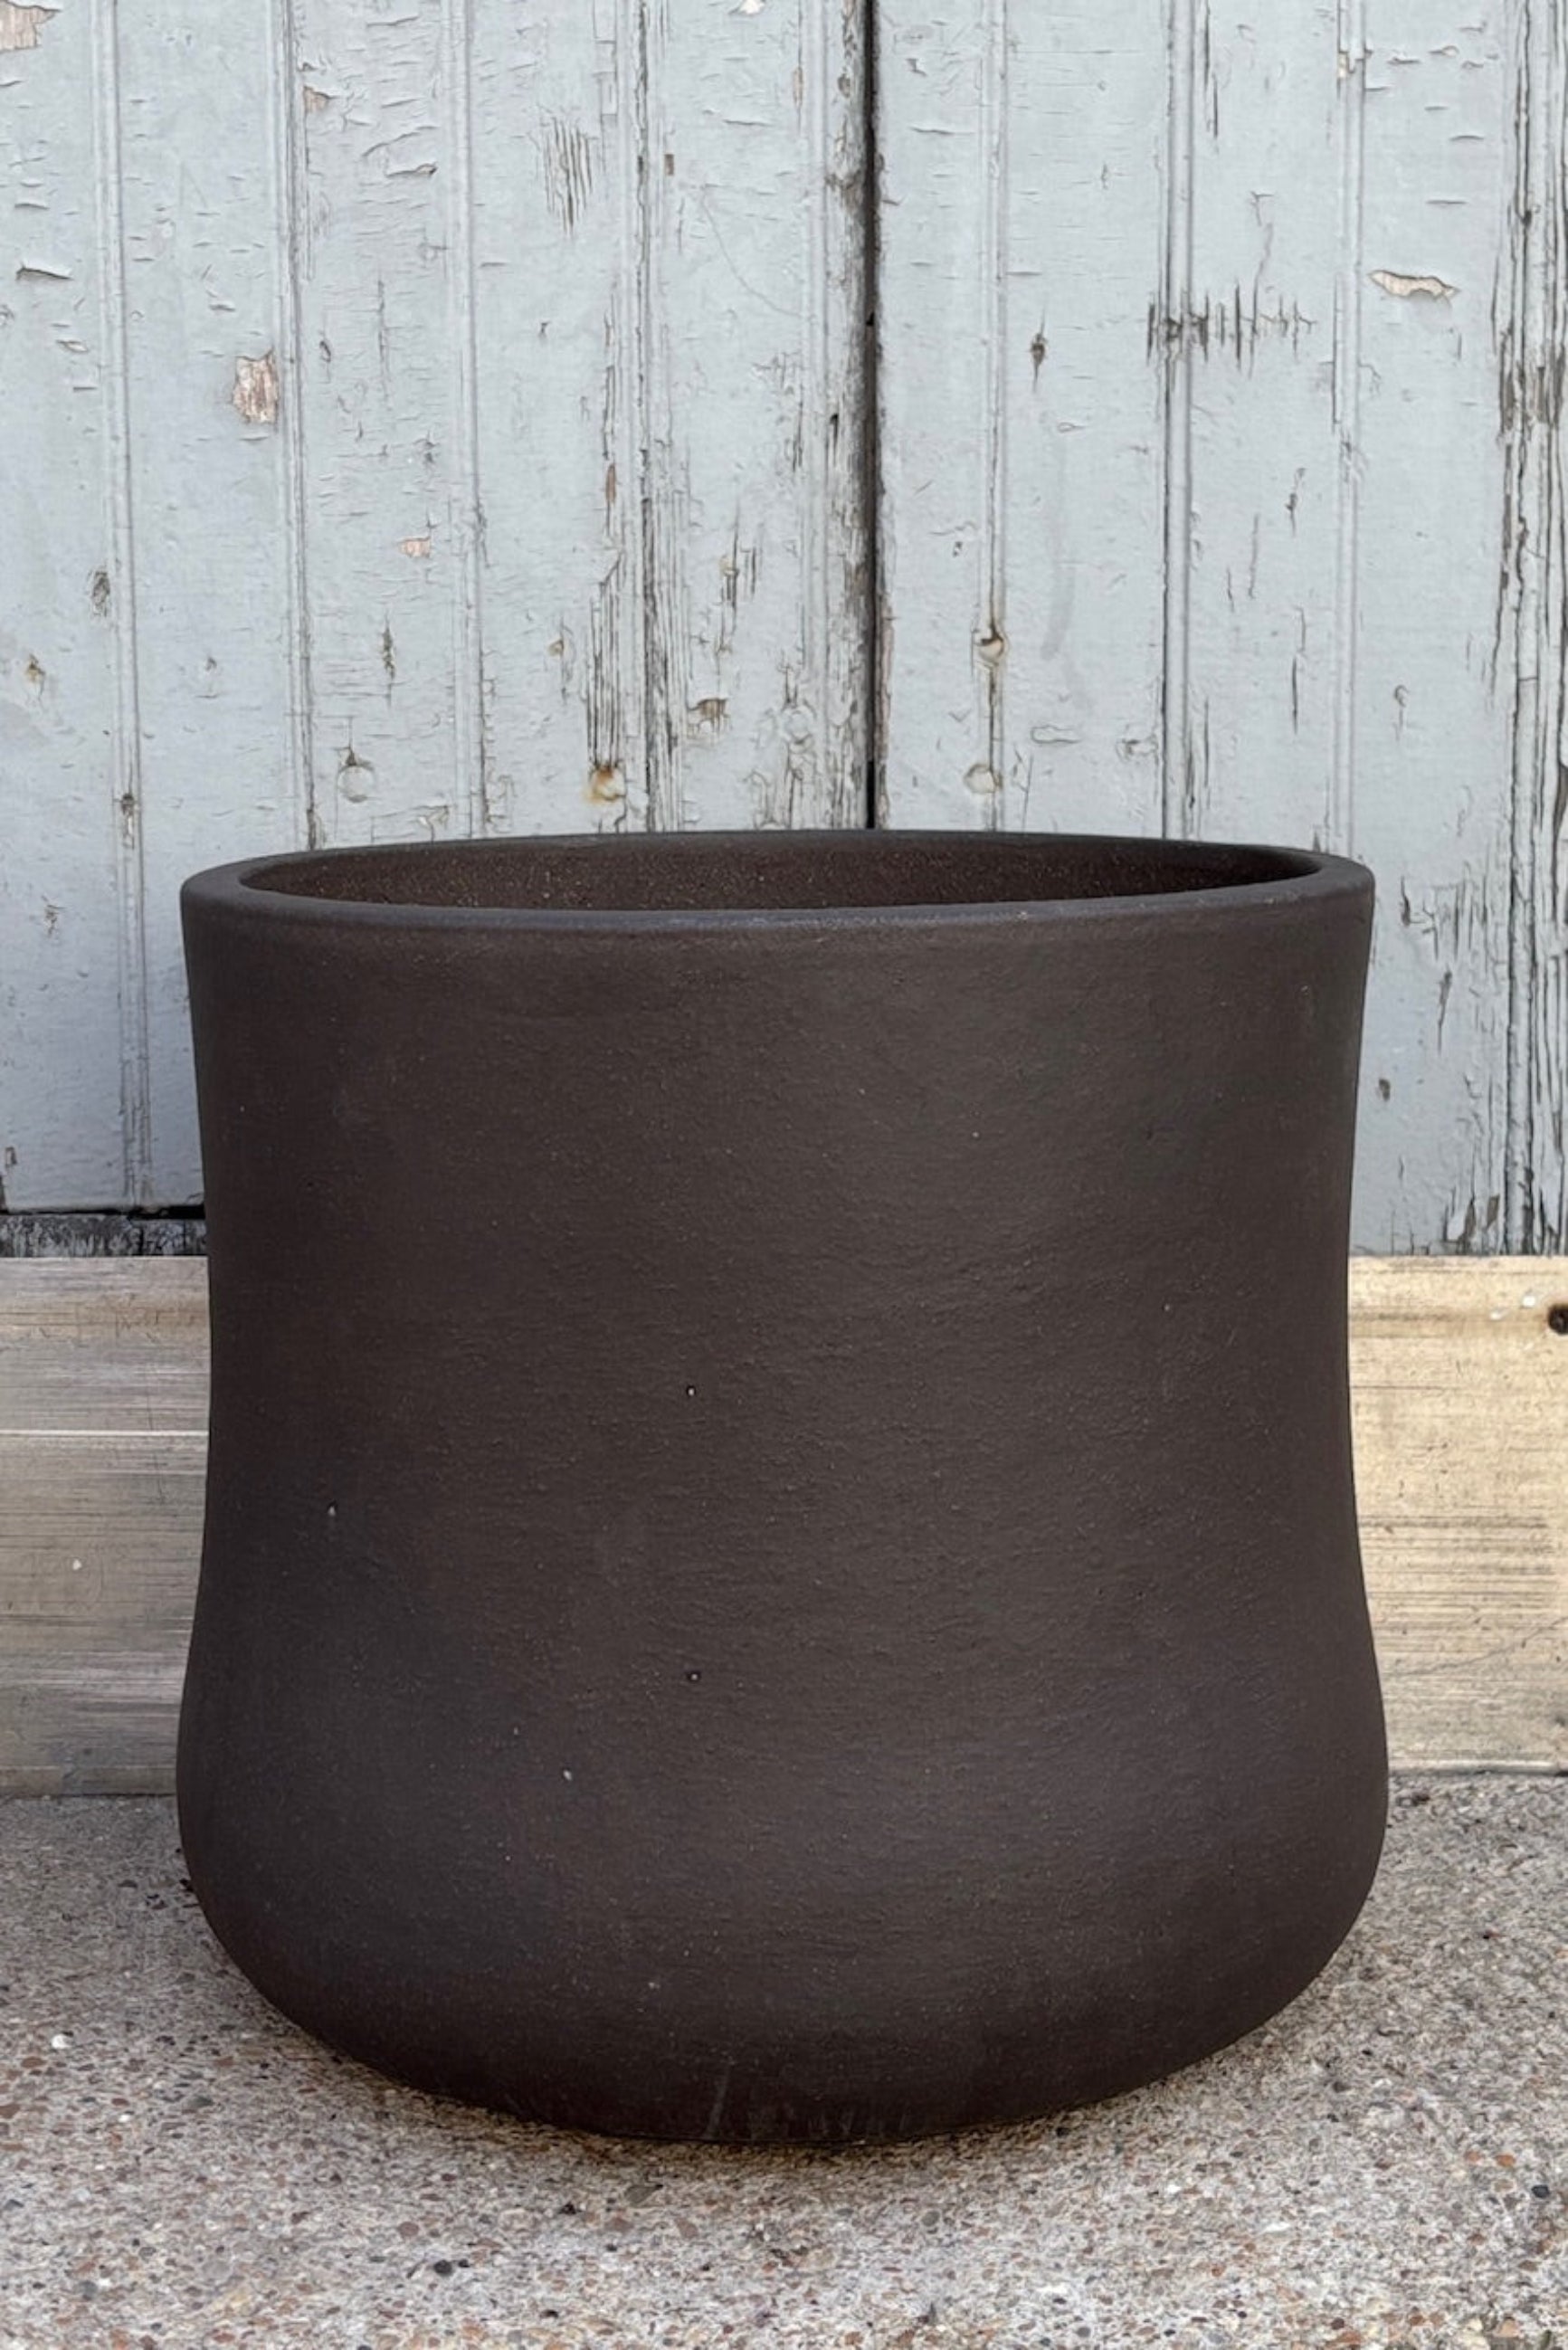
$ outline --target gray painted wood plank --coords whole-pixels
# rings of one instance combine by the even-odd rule
[[[183,871],[269,846],[607,825],[857,822],[865,814],[868,626],[864,463],[863,70],[857,1],[771,0],[695,15],[638,0],[564,11],[483,0],[271,0],[213,45],[165,1],[68,0],[0,28],[15,192],[3,345],[13,599],[0,642],[6,826],[2,1165],[11,1207],[64,1211],[184,1203],[201,1191],[174,898]]]
[[[12,1208],[107,1206],[134,1196],[145,1168],[144,1039],[139,1012],[139,863],[134,703],[134,601],[122,381],[125,299],[116,242],[119,95],[110,0],[74,0],[28,25],[28,43],[0,50],[0,128],[11,197],[0,242],[0,414],[9,455],[4,476],[5,558],[0,592],[0,1190]]]
[[[463,369],[466,255],[461,69],[443,9],[427,0],[385,0],[369,9],[342,0],[286,0],[277,59],[290,316],[282,425],[293,483],[303,678],[307,694],[304,826],[307,839],[331,844],[467,834],[479,786],[472,749],[477,683],[457,660],[470,603],[476,521]]]
[[[492,799],[528,829],[860,821],[865,801],[867,607],[863,523],[859,78],[856,8],[791,0],[711,12],[670,11],[659,0],[606,0],[570,13],[475,0],[472,73],[476,436],[483,502],[484,744]]]
[[[287,492],[278,408],[286,396],[278,331],[283,293],[274,28],[266,9],[245,10],[224,27],[222,72],[187,10],[164,3],[120,11],[122,239],[129,302],[126,345],[130,497],[137,554],[137,711],[141,747],[139,817],[146,1003],[146,1160],[140,1198],[150,1206],[200,1201],[202,1187],[178,913],[179,883],[196,867],[293,843],[297,827],[290,716],[293,695]]]
[[[1503,565],[1500,639],[1511,679],[1514,900],[1510,941],[1511,1014],[1508,1044],[1509,1154],[1505,1180],[1509,1244],[1533,1250],[1562,1248],[1568,1237],[1568,461],[1563,396],[1568,324],[1568,7],[1563,0],[1537,0],[1508,23],[1514,181],[1493,302],[1499,331],[1498,387],[1502,455]]]
[[[1195,0],[1035,16],[1004,0],[889,0],[882,14],[882,487],[886,813],[892,822],[1045,824],[1320,841],[1366,857],[1382,887],[1369,1003],[1355,1235],[1367,1251],[1559,1246],[1564,1227],[1568,1014],[1563,350],[1568,299],[1563,191],[1568,12],[1559,0],[1432,8],[1428,0],[1336,0],[1247,19]],[[1086,430],[1049,466],[1055,365],[1081,321]]]
[[[1169,64],[1161,0],[1081,0],[1046,12],[1009,6],[1006,0],[885,0],[879,12],[881,575],[884,814],[891,823],[1151,831],[1159,822],[1166,448],[1163,353],[1151,349],[1151,299],[1163,239]]]
[[[1510,6],[1435,11],[1418,0],[1368,0],[1363,56],[1350,64],[1364,88],[1365,158],[1358,267],[1355,608],[1343,618],[1355,660],[1349,685],[1355,781],[1350,837],[1380,878],[1381,904],[1369,1000],[1359,1233],[1369,1247],[1499,1248],[1503,1243],[1511,895],[1510,658],[1498,659],[1498,584],[1506,558],[1499,444],[1497,268],[1513,181]]]

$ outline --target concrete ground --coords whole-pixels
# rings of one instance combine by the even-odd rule
[[[1401,1782],[1383,1876],[1358,1930],[1324,1978],[1283,2016],[1235,2049],[1153,2089],[1055,2122],[914,2147],[788,2156],[621,2145],[529,2127],[405,2092],[319,2048],[269,2010],[222,1957],[183,1887],[171,1806],[158,1801],[17,1803],[0,1807],[0,2344],[7,2350],[1055,2350],[1140,2345],[1568,2350],[1568,1779]]]

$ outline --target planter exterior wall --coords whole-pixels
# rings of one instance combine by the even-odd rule
[[[748,2140],[914,2135],[1097,2097],[1170,2070],[1261,2022],[1318,1971],[1357,1912],[1381,1843],[1385,1750],[1354,1523],[1345,1351],[1345,1260],[1370,879],[1333,858],[1127,842],[781,834],[317,855],[201,876],[184,893],[213,1257],[213,1435],[206,1544],[180,1743],[181,1821],[192,1879],[215,1931],[269,1999],[338,2047],[422,2085],[552,2120],[616,2132]]]

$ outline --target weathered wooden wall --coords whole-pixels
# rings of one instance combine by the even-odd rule
[[[33,8],[0,0],[0,127],[11,192],[0,258],[0,442],[5,521],[0,614],[0,789],[3,793],[0,1171],[13,1210],[171,1204],[200,1196],[185,1041],[174,893],[184,871],[264,847],[514,829],[864,821],[867,766],[862,72],[858,6],[804,0],[266,0],[209,20],[168,0],[69,0]]]
[[[890,822],[1088,827],[1315,841],[1366,857],[1382,884],[1366,1066],[1356,1238],[1366,1250],[1558,1248],[1568,1232],[1563,1118],[1568,1040],[1563,390],[1568,296],[1564,122],[1568,11],[1563,0],[1312,0],[1245,10],[1188,0],[879,0],[884,807]]]
[[[0,124],[11,188],[0,266],[0,1175],[14,1210],[173,1205],[199,1195],[173,899],[183,870],[264,846],[514,828],[864,821],[870,769],[884,822],[1094,827],[1320,840],[1366,856],[1383,884],[1366,1055],[1357,1243],[1375,1253],[1568,1246],[1568,790],[1563,400],[1568,316],[1568,0],[1304,0],[1246,13],[1181,0],[271,0],[210,26],[162,0],[0,4]],[[862,319],[876,287],[876,378],[864,369]]]

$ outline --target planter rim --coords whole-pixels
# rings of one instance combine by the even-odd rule
[[[844,829],[513,835],[467,840],[336,847],[255,856],[200,871],[183,882],[183,907],[242,921],[373,931],[642,933],[992,926],[1235,917],[1371,897],[1374,876],[1355,860],[1312,850],[1249,843],[1174,840],[1153,836],[1066,833],[1003,834],[971,829]],[[396,869],[455,860],[482,866],[498,852],[588,853],[595,858],[770,857],[815,848],[852,861],[910,848],[939,860],[943,850],[1002,858],[1030,848],[1085,858],[1127,857],[1139,850],[1176,876],[1212,874],[1216,863],[1263,868],[1239,880],[1202,879],[1165,888],[1077,894],[774,904],[528,905],[339,894],[321,886],[338,868],[347,879],[357,866]]]

